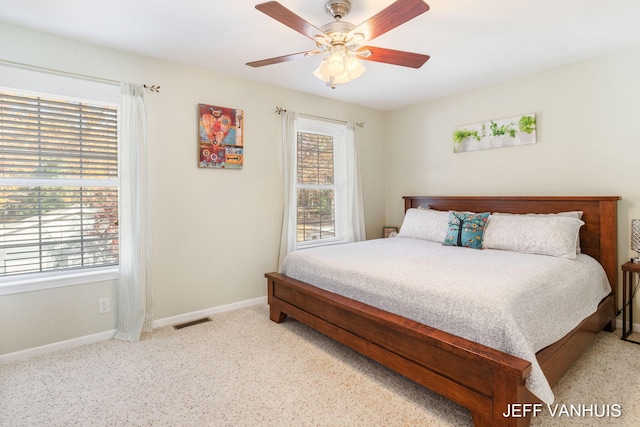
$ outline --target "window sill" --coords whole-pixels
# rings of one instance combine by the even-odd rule
[[[63,287],[119,279],[119,266],[112,267],[97,268],[90,271],[85,270],[69,272],[45,273],[33,274],[0,279],[0,296]]]
[[[347,243],[346,239],[337,238],[335,239],[331,239],[315,240],[304,242],[298,243],[296,246],[296,250],[308,249],[309,248],[334,245]]]

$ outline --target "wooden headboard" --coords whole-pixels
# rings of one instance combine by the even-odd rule
[[[463,210],[477,212],[533,213],[555,213],[567,211],[582,211],[585,224],[580,231],[580,243],[582,252],[593,257],[600,262],[606,272],[614,294],[617,294],[618,263],[617,254],[617,202],[621,197],[615,196],[594,197],[590,196],[561,197],[557,196],[546,197],[510,196],[486,196],[468,197],[446,196],[422,196],[416,197],[404,196],[405,211],[410,208],[425,207],[437,210]]]

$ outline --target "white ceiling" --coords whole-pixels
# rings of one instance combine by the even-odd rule
[[[427,0],[431,10],[366,44],[374,46],[427,54],[432,57],[421,69],[414,69],[366,61],[367,72],[354,82],[331,89],[311,74],[321,59],[314,57],[257,68],[245,66],[247,62],[315,49],[314,42],[255,9],[254,5],[265,0],[117,0],[99,1],[77,0],[0,0],[0,20],[96,44],[183,64],[211,69],[244,78],[383,110],[387,110],[506,80],[640,44],[640,0]],[[280,0],[281,4],[318,28],[332,20],[324,11],[325,0]],[[358,25],[391,4],[394,0],[352,0],[352,11],[344,20]]]

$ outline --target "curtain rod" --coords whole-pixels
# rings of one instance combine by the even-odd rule
[[[65,76],[69,76],[86,80],[105,83],[115,85],[121,85],[120,81],[70,72],[37,66],[1,59],[0,60],[0,64],[4,64],[19,68],[41,72],[45,72]],[[145,85],[142,86],[152,92],[159,92],[161,86],[153,85]]]
[[[307,117],[315,118],[325,120],[327,120],[340,123],[347,123],[346,121],[335,119],[318,116],[300,113],[300,115]],[[277,106],[275,108],[275,113],[280,114],[287,112],[287,110]],[[364,122],[360,122],[354,124],[359,127],[364,127]]]

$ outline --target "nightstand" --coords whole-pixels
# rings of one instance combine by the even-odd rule
[[[633,332],[633,301],[638,284],[640,273],[640,263],[628,262],[622,265],[623,276],[622,303],[622,335],[621,339],[627,341],[640,344],[640,342],[632,340],[628,338]]]

